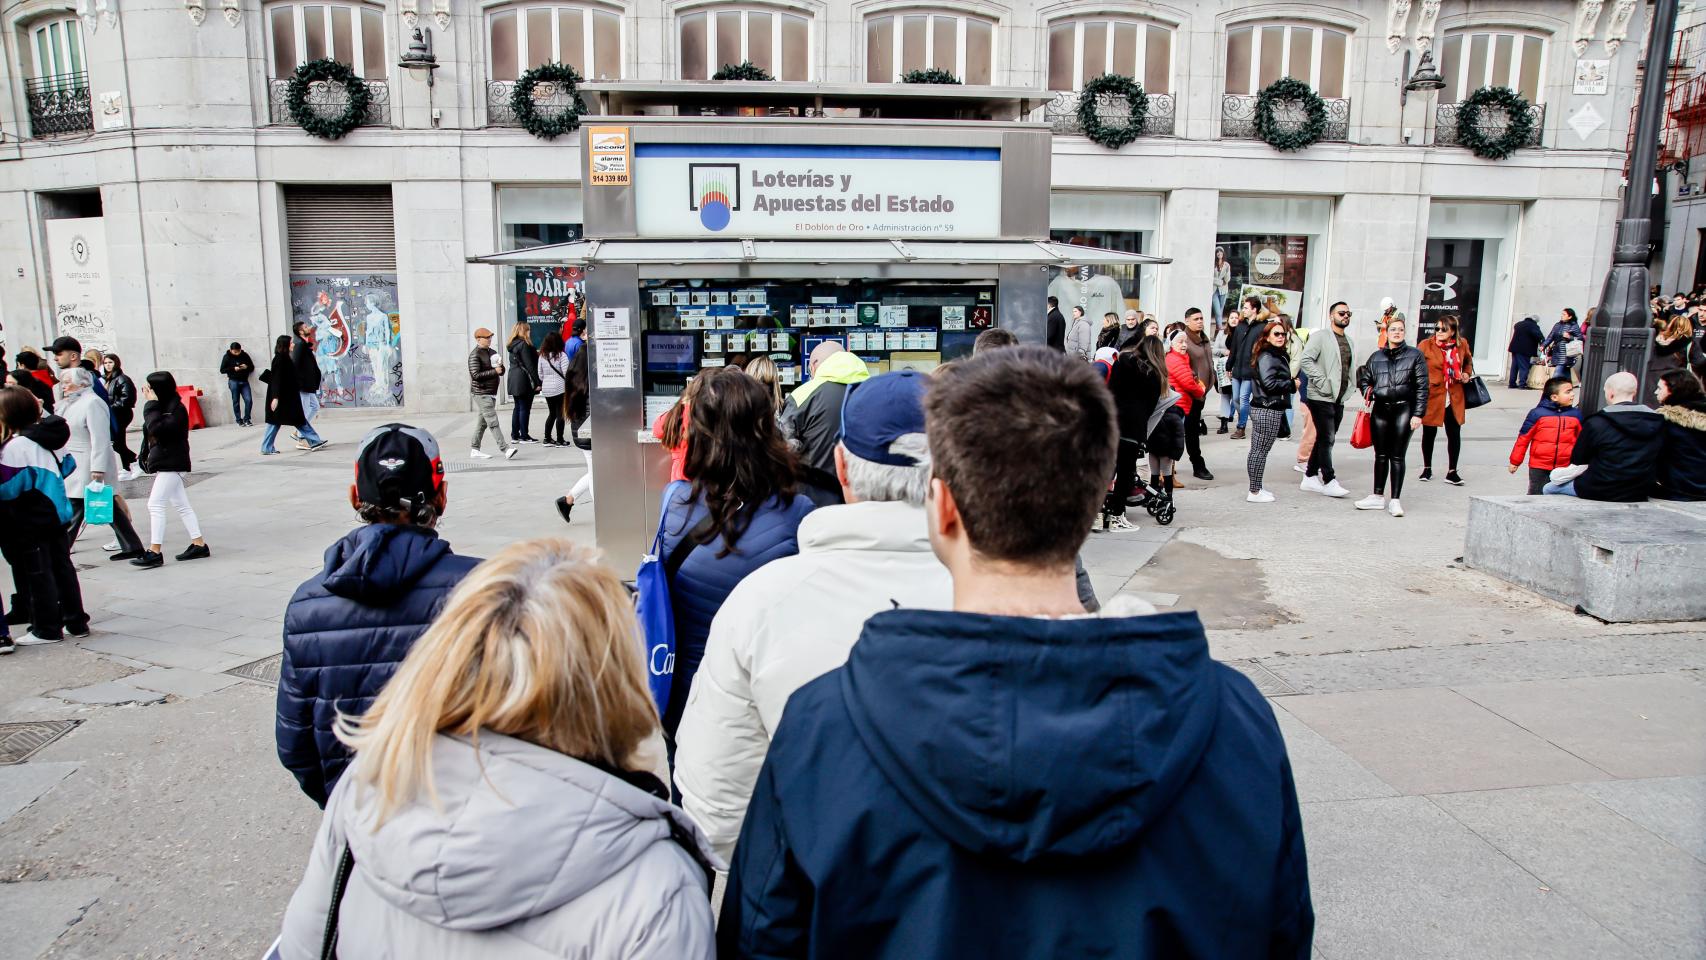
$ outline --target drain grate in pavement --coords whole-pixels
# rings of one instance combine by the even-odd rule
[[[224,672],[230,675],[273,686],[278,684],[281,670],[282,654],[278,654],[235,667]]]
[[[64,735],[80,724],[82,720],[49,720],[6,723],[0,723],[0,765],[10,765],[24,762],[41,749]]]
[[[1299,692],[1283,679],[1254,660],[1233,660],[1226,663],[1243,673],[1254,682],[1258,689],[1264,696],[1273,697],[1295,695]]]

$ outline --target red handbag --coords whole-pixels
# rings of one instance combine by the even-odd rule
[[[1373,445],[1370,411],[1366,409],[1358,410],[1350,439],[1350,445],[1355,449],[1367,449]]]

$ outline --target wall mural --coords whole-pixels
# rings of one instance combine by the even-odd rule
[[[316,356],[322,375],[320,397],[323,407],[382,407],[403,405],[403,380],[396,274],[341,275],[293,274],[290,278],[292,319],[312,324],[316,332]]]

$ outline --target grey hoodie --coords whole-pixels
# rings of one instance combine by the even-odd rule
[[[482,732],[477,752],[467,740],[439,735],[432,750],[432,769],[442,812],[423,799],[396,812],[376,833],[369,828],[378,803],[378,792],[360,782],[361,755],[331,794],[302,883],[285,913],[280,953],[283,960],[316,960],[319,956],[333,882],[346,840],[356,861],[341,905],[339,955],[375,960],[606,958],[712,958],[715,953],[706,873],[671,833],[697,845],[703,857],[717,863],[700,832],[680,809],[592,766],[524,741]]]

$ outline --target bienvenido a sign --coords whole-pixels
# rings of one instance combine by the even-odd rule
[[[635,145],[636,225],[642,236],[758,238],[807,237],[927,237],[992,238],[1000,236],[1001,163],[999,149],[850,145],[753,145],[641,143]]]

